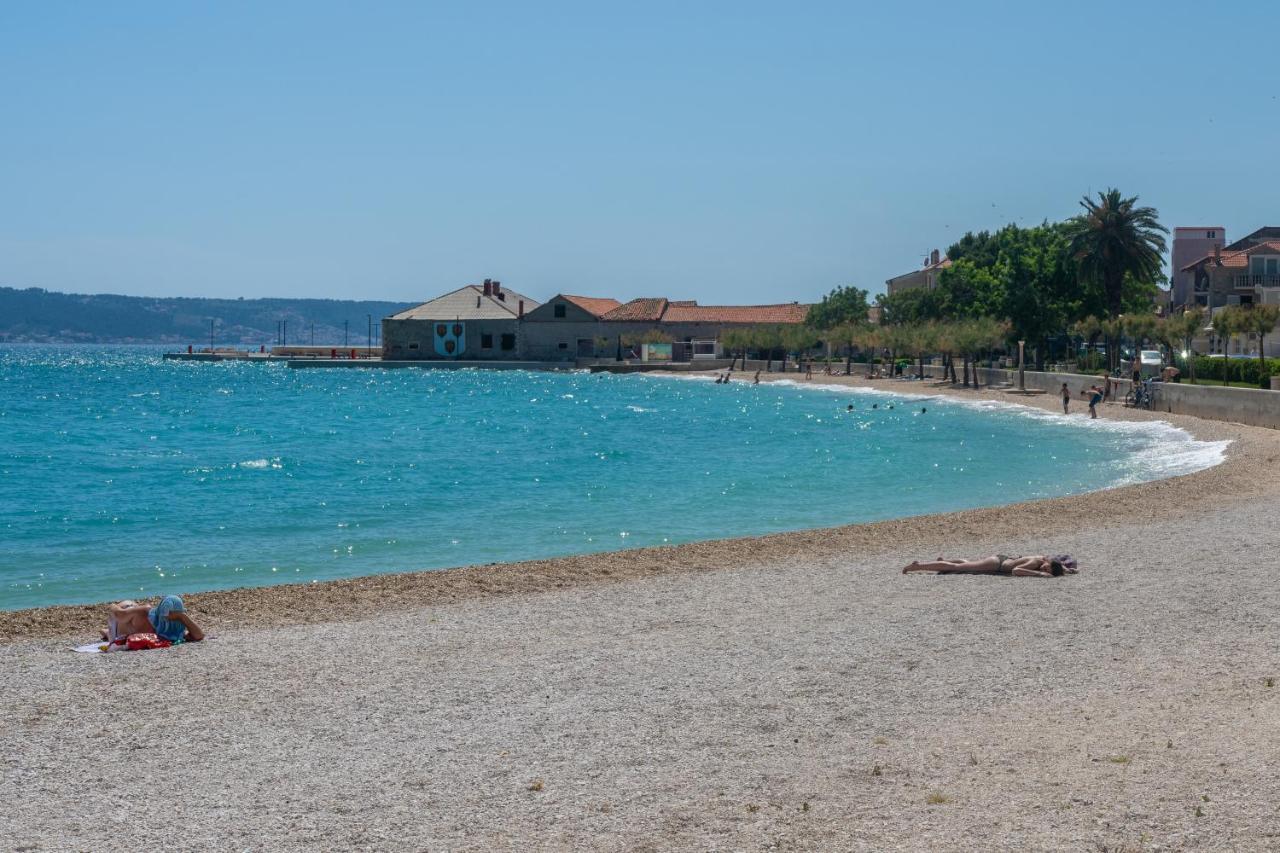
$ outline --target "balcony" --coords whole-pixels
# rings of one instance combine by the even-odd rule
[[[1233,286],[1237,289],[1260,288],[1271,288],[1280,287],[1280,275],[1237,275],[1233,277]]]

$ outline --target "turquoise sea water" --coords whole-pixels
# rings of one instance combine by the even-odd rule
[[[1066,419],[1005,405],[982,406],[888,394],[780,385],[716,384],[687,378],[566,373],[351,369],[290,370],[283,365],[165,362],[154,348],[8,346],[0,355],[0,609],[321,579],[655,545],[866,521],[1065,494],[1194,470],[1219,461],[1223,447],[1197,442],[1173,427]]]

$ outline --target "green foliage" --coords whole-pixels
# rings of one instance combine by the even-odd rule
[[[938,291],[921,288],[911,288],[892,295],[882,294],[877,295],[876,301],[881,310],[880,324],[891,326],[920,323],[941,318],[944,314],[944,307],[938,296]]]
[[[1080,203],[1084,212],[1067,223],[1070,256],[1078,263],[1081,279],[1101,284],[1108,314],[1113,317],[1123,313],[1125,282],[1147,287],[1161,279],[1162,257],[1166,246],[1164,236],[1169,231],[1158,222],[1158,214],[1154,208],[1137,206],[1137,197],[1124,198],[1118,189],[1112,188],[1098,194],[1098,199],[1083,198]]]
[[[1269,376],[1280,375],[1280,359],[1268,358],[1260,360],[1256,358],[1233,358],[1194,356],[1190,358],[1196,377],[1200,380],[1221,382],[1225,381],[1242,382],[1261,387],[1269,387]]]
[[[866,323],[869,309],[868,291],[851,286],[841,286],[834,289],[824,297],[821,302],[811,306],[806,319],[806,325],[819,330],[828,330],[846,323]]]

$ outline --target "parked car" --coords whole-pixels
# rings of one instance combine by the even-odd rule
[[[1140,353],[1141,370],[1143,374],[1154,375],[1159,374],[1163,365],[1163,358],[1162,353],[1158,350],[1142,350]]]

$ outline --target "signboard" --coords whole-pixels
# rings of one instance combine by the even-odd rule
[[[437,354],[444,357],[457,358],[465,349],[465,324],[458,321],[450,322],[435,322],[434,327],[434,349]]]
[[[672,343],[652,343],[642,345],[641,360],[645,362],[672,362]]]

